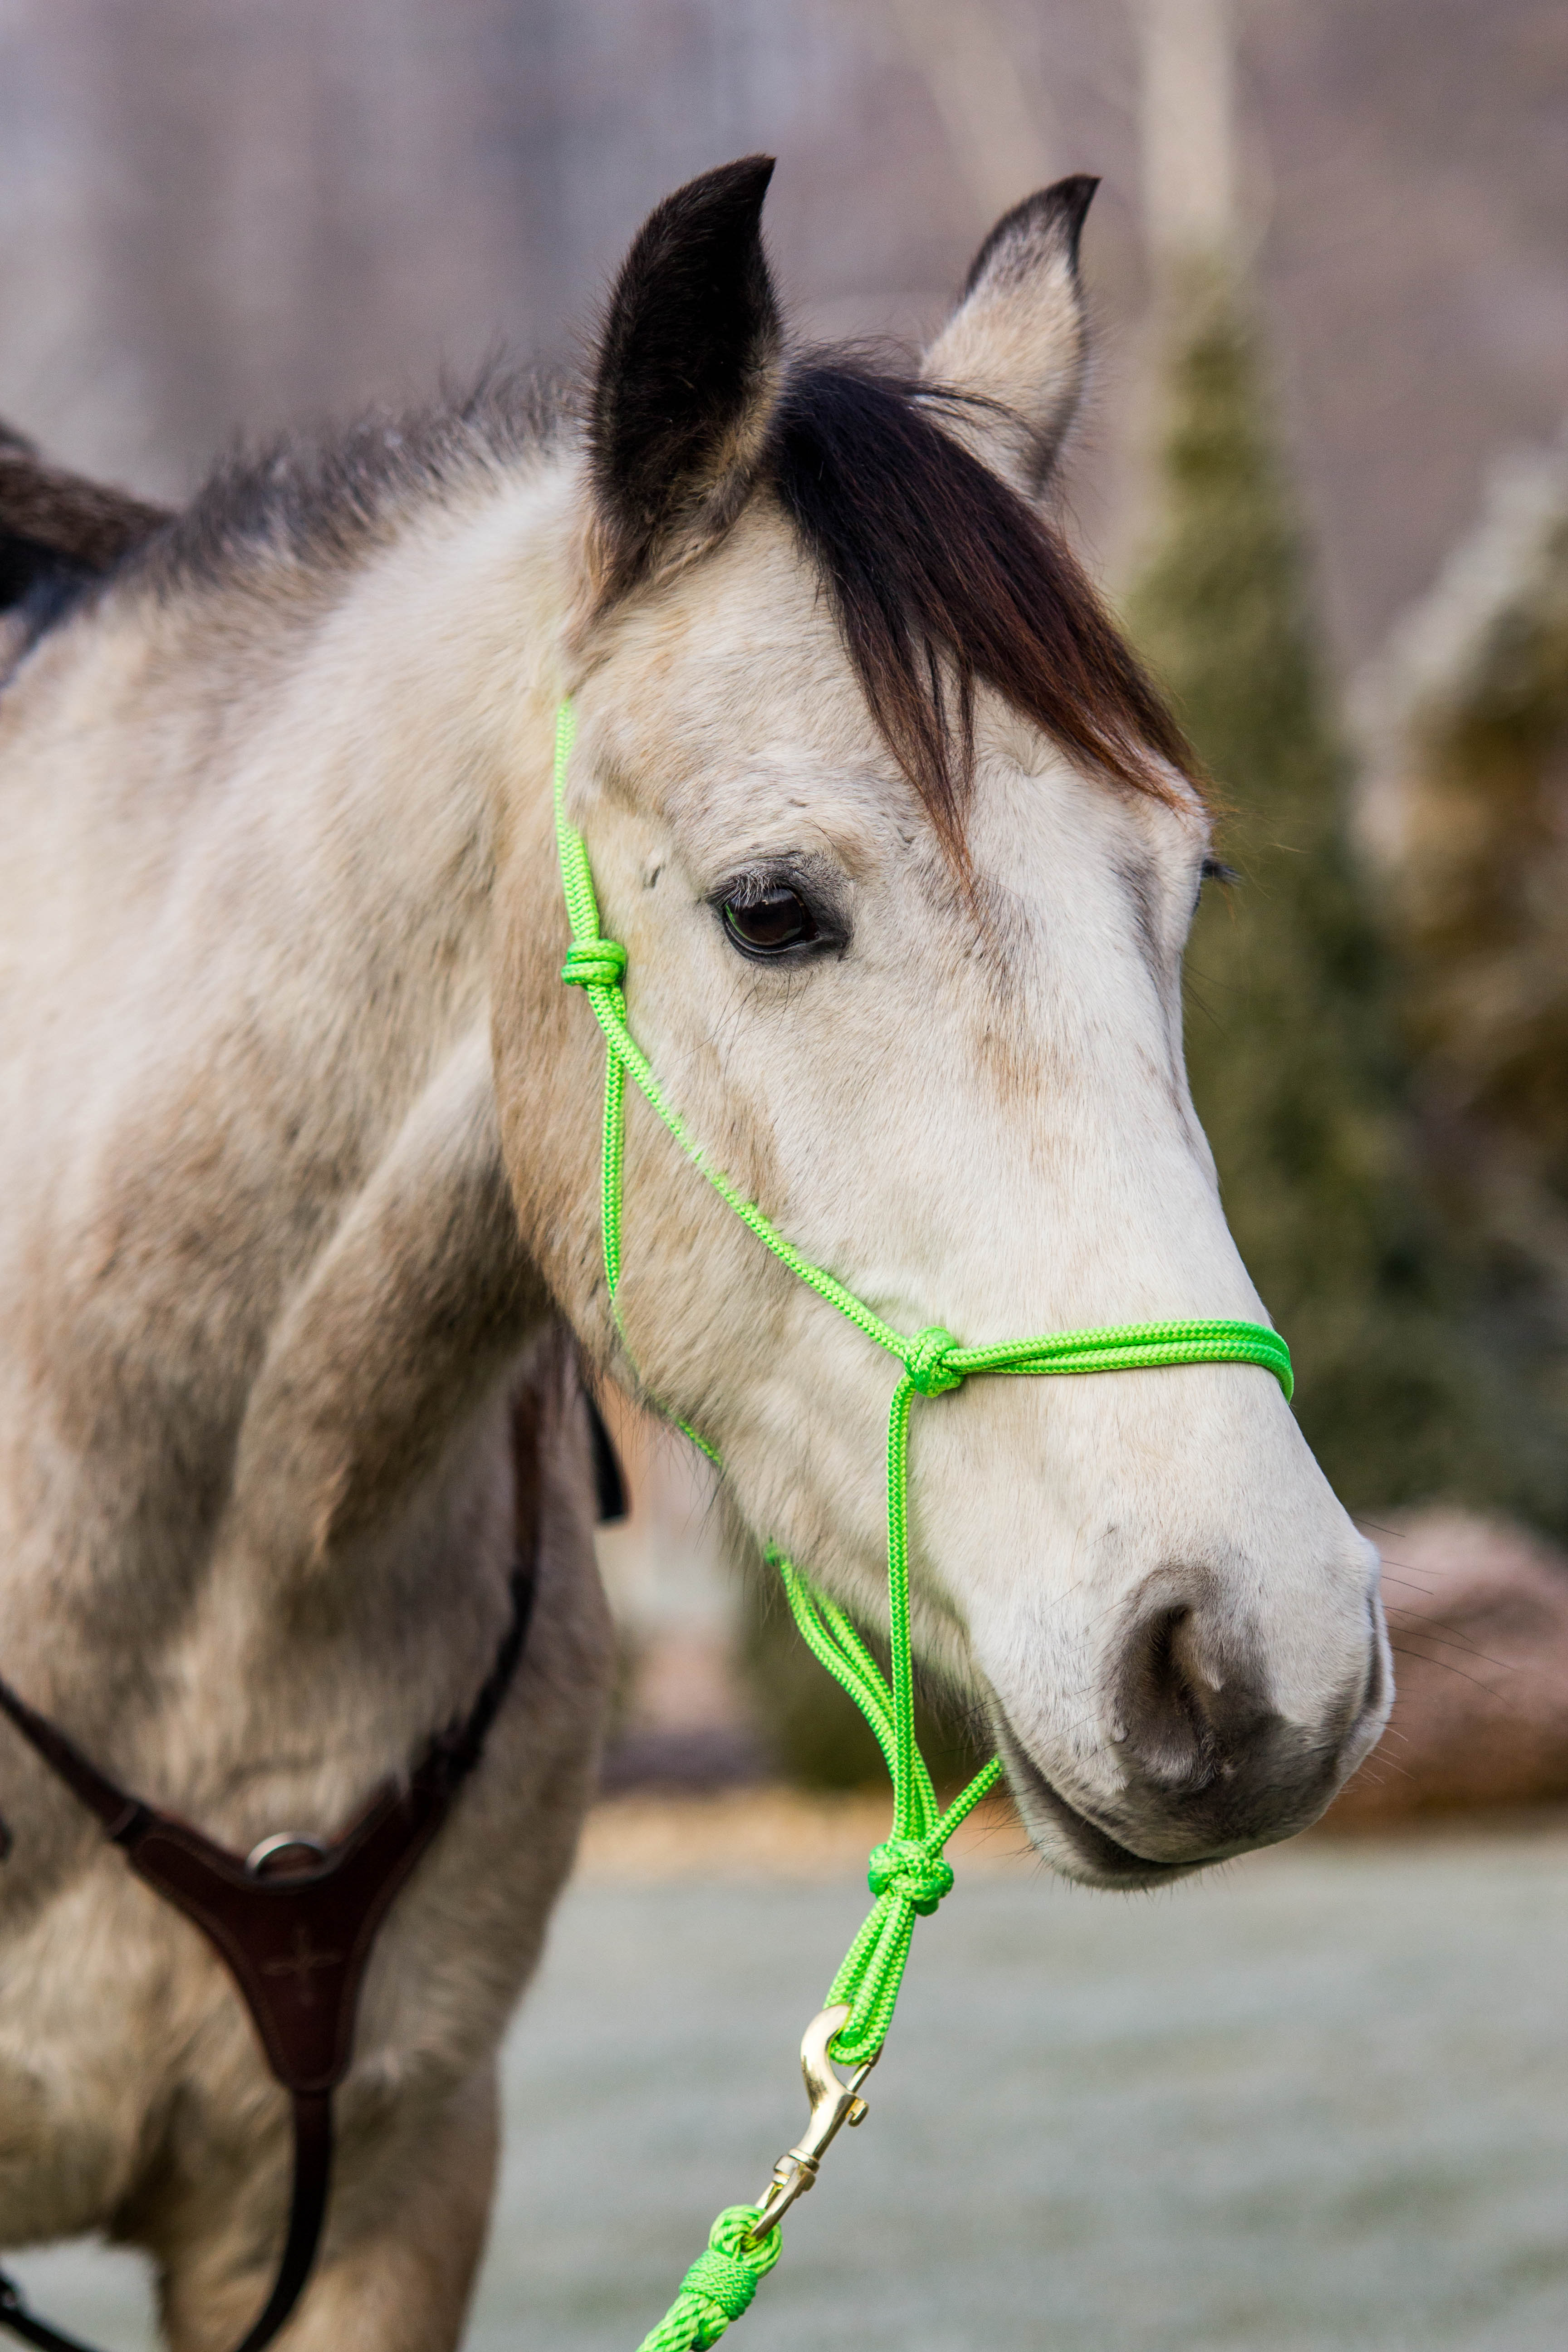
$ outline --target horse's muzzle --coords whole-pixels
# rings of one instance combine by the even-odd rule
[[[1275,1701],[1262,1644],[1235,1625],[1207,1573],[1167,1570],[1149,1579],[1128,1613],[1110,1674],[1103,1727],[1105,1769],[1099,1790],[1087,1793],[1076,1771],[1068,1794],[998,1712],[995,1727],[1020,1809],[1037,1844],[1068,1874],[1104,1885],[1151,1885],[1294,1834],[1315,1821],[1376,1739],[1391,1696],[1387,1647],[1375,1601],[1369,1603],[1363,1639],[1351,1672],[1307,1722],[1283,1712]]]

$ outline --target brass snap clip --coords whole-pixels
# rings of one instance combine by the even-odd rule
[[[801,2066],[811,2112],[808,2126],[799,2141],[779,2158],[759,2203],[760,2219],[751,2236],[752,2243],[772,2230],[794,2202],[814,2185],[823,2155],[843,2125],[858,2126],[868,2112],[867,2102],[858,2095],[879,2052],[861,2063],[847,2082],[838,2076],[831,2060],[829,2044],[851,2016],[849,2004],[836,2004],[823,2011],[808,2026],[801,2042]]]

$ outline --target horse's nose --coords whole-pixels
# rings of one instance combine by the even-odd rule
[[[1371,1637],[1346,1661],[1347,1674],[1318,1720],[1307,1725],[1285,1718],[1273,1701],[1259,1640],[1234,1616],[1205,1573],[1166,1570],[1151,1578],[1133,1607],[1114,1679],[1110,1733],[1126,1789],[1119,1811],[1138,1850],[1170,1858],[1215,1853],[1287,1831],[1313,1817],[1334,1782],[1344,1748],[1369,1705],[1377,1705],[1381,1649]]]
[[[1172,1591],[1172,1579],[1161,1578],[1160,1588],[1135,1617],[1122,1654],[1113,1734],[1127,1763],[1150,1788],[1179,1796],[1202,1789],[1221,1775],[1233,1776],[1242,1759],[1275,1718],[1253,1664],[1234,1636],[1223,1633],[1216,1609],[1199,1593]]]

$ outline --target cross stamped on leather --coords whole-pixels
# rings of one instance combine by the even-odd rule
[[[287,1957],[271,1959],[262,1963],[262,1973],[270,1976],[289,1976],[298,1979],[298,1996],[301,2006],[312,2006],[315,1997],[311,1972],[341,1966],[344,1956],[340,1952],[315,1949],[304,1922],[300,1922],[294,1927],[291,1953]]]

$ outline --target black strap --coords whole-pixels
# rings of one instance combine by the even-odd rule
[[[630,1507],[625,1475],[615,1445],[593,1391],[584,1384],[583,1394],[588,1419],[598,1518],[601,1524],[617,1523],[628,1517]]]
[[[28,2311],[16,2286],[5,2273],[0,2273],[0,2324],[27,2343],[45,2348],[45,2352],[93,2352],[81,2340],[58,2331]]]
[[[0,1709],[55,1773],[96,1816],[110,1839],[121,1835],[138,1812],[151,1810],[98,1769],[80,1748],[53,1722],[31,1707],[4,1679],[0,1679]]]
[[[290,2315],[311,2272],[324,2221],[330,2190],[332,2152],[331,2093],[293,2095],[294,2169],[289,2218],[283,2253],[268,2303],[236,2352],[263,2352]]]

